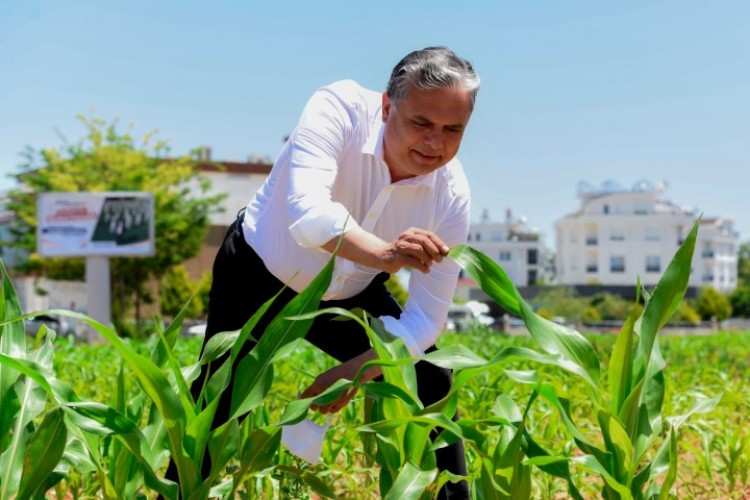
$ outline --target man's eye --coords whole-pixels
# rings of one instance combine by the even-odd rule
[[[414,120],[413,123],[418,127],[425,127],[429,126],[429,123],[421,121]]]

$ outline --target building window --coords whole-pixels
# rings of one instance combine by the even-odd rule
[[[589,273],[596,273],[598,272],[598,268],[597,263],[595,257],[589,259],[587,259],[586,268],[586,272]]]
[[[534,265],[538,263],[538,253],[537,249],[528,249],[527,252],[527,264],[532,265]]]
[[[476,233],[476,241],[480,241],[481,239],[481,233],[477,232],[479,233]]]
[[[470,242],[472,241],[472,236],[470,232],[468,235],[467,241]]]
[[[624,241],[625,239],[625,233],[624,229],[620,228],[611,228],[610,231],[610,240],[613,241]]]
[[[645,233],[645,237],[646,241],[660,241],[660,233],[658,229],[656,228],[646,228]]]
[[[594,235],[595,236],[589,235],[587,235],[586,238],[586,245],[591,246],[596,246],[598,243],[597,237]]]
[[[646,272],[661,272],[660,263],[660,256],[646,256]]]
[[[625,260],[624,256],[610,256],[610,272],[615,273],[625,273]]]
[[[710,247],[704,247],[702,251],[702,257],[705,258],[713,258],[715,255],[714,250]]]
[[[603,213],[605,214],[609,214],[609,205],[605,204],[604,206],[603,204]]]
[[[510,261],[512,257],[512,255],[510,251],[500,251],[499,256],[499,260],[502,261]]]

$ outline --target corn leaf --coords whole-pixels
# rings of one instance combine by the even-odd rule
[[[640,323],[640,337],[639,348],[644,359],[650,359],[651,350],[656,338],[656,334],[670,318],[679,305],[683,298],[688,285],[693,255],[700,219],[699,217],[684,241],[680,246],[658,283],[646,305]]]
[[[600,360],[594,348],[588,340],[576,331],[545,319],[534,313],[527,303],[521,299],[519,294],[518,298],[523,319],[531,335],[534,339],[546,353],[562,356],[581,369],[573,371],[569,368],[565,368],[582,377],[592,387],[594,396],[599,394],[598,387],[600,375]]]
[[[167,378],[151,360],[139,354],[119,338],[114,331],[102,324],[82,314],[64,310],[53,310],[49,312],[79,319],[93,328],[103,337],[108,340],[128,364],[138,379],[142,388],[155,405],[166,424],[172,458],[177,466],[183,494],[189,496],[193,490],[198,487],[200,474],[197,466],[196,459],[187,455],[183,447],[183,438],[185,433],[186,421],[185,410],[179,397],[172,388]]]
[[[437,474],[437,469],[426,470],[420,470],[417,466],[410,462],[406,462],[400,471],[393,484],[384,497],[384,500],[400,500],[406,498],[418,498],[434,480]]]
[[[243,443],[243,446],[239,458],[240,465],[238,470],[233,474],[234,478],[234,484],[241,484],[247,476],[263,470],[272,465],[274,457],[278,451],[281,443],[281,427],[273,426],[268,427],[260,427],[253,429]]]
[[[578,332],[544,319],[534,313],[521,297],[515,286],[501,267],[484,254],[468,246],[461,245],[451,249],[449,256],[455,259],[474,280],[480,288],[503,308],[516,315],[522,317],[531,335],[546,353],[561,356],[566,359],[568,363],[561,363],[566,369],[583,377],[597,391],[600,372],[600,364],[598,356],[592,345]]]
[[[53,472],[63,456],[67,438],[67,432],[62,409],[58,408],[45,414],[44,418],[31,437],[23,461],[23,467],[18,494],[18,498],[28,498],[35,494]],[[47,491],[42,489],[41,493]]]
[[[601,408],[598,413],[598,420],[606,448],[610,452],[613,459],[613,468],[609,471],[620,483],[627,484],[634,456],[633,446],[627,433],[618,420],[609,413]]]
[[[500,266],[484,254],[466,245],[457,245],[450,250],[448,256],[454,259],[479,286],[482,290],[502,307],[516,316],[521,316],[520,305],[515,287],[511,280]]]
[[[44,411],[46,399],[46,394],[43,388],[36,381],[44,378],[46,371],[36,361],[43,357],[42,350],[35,352],[35,361],[19,360],[0,354],[0,366],[17,368],[15,361],[26,367],[30,367],[35,377],[19,377],[14,387],[20,405],[11,429],[11,438],[7,449],[0,456],[0,498],[11,498],[17,491],[21,477],[24,455],[33,431],[32,420]]]
[[[609,379],[611,403],[611,411],[615,414],[619,414],[622,407],[630,392],[632,385],[633,357],[633,347],[634,333],[633,328],[635,321],[634,315],[630,313],[618,336],[610,358],[609,369]]]
[[[332,257],[327,264],[310,285],[288,302],[270,324],[249,355],[240,362],[235,373],[235,379],[244,383],[233,384],[230,412],[231,418],[237,418],[258,406],[270,389],[270,383],[273,379],[273,361],[278,351],[287,344],[297,339],[304,337],[312,323],[312,319],[291,321],[286,318],[316,310],[324,293],[329,287],[333,270],[334,258]]]
[[[7,272],[0,258],[0,276],[1,280],[0,291],[0,354],[15,358],[25,357],[26,349],[26,341],[23,321],[16,320],[23,315],[16,291],[8,277]],[[17,371],[0,363],[0,436],[6,436],[15,421],[17,413],[20,409],[21,404],[18,399],[18,395],[12,387],[21,375]],[[0,469],[0,471],[8,471],[5,469]]]

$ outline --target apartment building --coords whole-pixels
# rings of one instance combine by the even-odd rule
[[[558,283],[566,285],[581,285],[592,284],[633,286],[639,277],[643,285],[652,286],[656,284],[698,216],[697,210],[679,206],[661,196],[668,185],[661,183],[655,186],[646,181],[640,181],[630,189],[625,189],[610,180],[598,189],[586,183],[579,183],[578,196],[581,203],[579,210],[555,222],[557,253],[556,266]],[[737,286],[737,262],[738,234],[734,231],[731,220],[717,217],[704,217],[700,225],[689,286],[696,287],[711,285],[721,291],[731,291]]]
[[[468,244],[491,258],[503,268],[513,282],[519,287],[532,285],[543,280],[548,280],[550,276],[549,253],[541,240],[539,230],[529,228],[525,217],[514,218],[509,208],[503,222],[494,221],[490,219],[488,211],[484,211],[480,223],[471,224],[468,239]]]

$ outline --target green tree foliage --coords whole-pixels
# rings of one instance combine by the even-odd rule
[[[211,271],[206,271],[200,278],[197,284],[195,293],[197,298],[199,298],[203,308],[200,313],[200,316],[205,317],[207,311],[209,300],[209,293],[212,282],[212,275]]]
[[[599,315],[602,320],[624,320],[627,316],[634,304],[630,301],[618,296],[608,293],[602,293],[591,297],[590,304],[597,310]]]
[[[80,116],[86,131],[84,139],[74,143],[64,142],[60,148],[28,149],[17,177],[21,187],[11,192],[9,207],[17,216],[12,229],[15,246],[31,252],[25,271],[45,273],[51,278],[82,279],[84,274],[83,259],[44,259],[36,254],[36,193],[48,192],[144,191],[154,194],[156,252],[152,258],[113,258],[110,262],[112,277],[113,313],[116,325],[121,323],[134,305],[136,322],[140,320],[140,305],[151,300],[148,285],[151,278],[159,278],[170,268],[196,255],[202,245],[211,215],[224,195],[208,196],[209,181],[194,169],[194,161],[188,156],[170,157],[167,142],[155,139],[154,133],[147,134],[141,139],[136,139],[128,132],[119,132],[116,121],[109,124],[100,119]]]
[[[541,311],[540,315],[550,318],[559,316],[567,319],[576,321],[580,319],[582,314],[583,310],[587,305],[586,301],[581,299],[575,289],[566,287],[551,287],[540,292],[532,301],[535,307]]]
[[[745,285],[735,289],[730,296],[730,302],[735,316],[750,318],[750,285]]]
[[[719,321],[723,321],[732,315],[732,307],[728,297],[712,287],[709,286],[702,289],[695,303],[695,308],[702,319],[707,320],[715,318]]]
[[[738,284],[740,287],[745,286],[750,286],[750,241],[740,244],[738,255]]]
[[[191,297],[190,304],[186,313],[186,317],[191,318],[195,318],[199,316],[203,313],[204,307],[201,297],[197,294],[200,283],[191,281],[188,273],[183,265],[176,265],[171,268],[161,277],[159,289],[160,291],[160,308],[163,315],[174,318]]]
[[[401,284],[398,279],[395,275],[391,275],[387,281],[386,281],[385,285],[388,290],[393,296],[396,301],[403,307],[408,299],[408,292]]]
[[[686,323],[697,324],[701,321],[701,316],[687,301],[683,300],[678,306],[673,315],[667,323],[670,324],[682,324]]]

